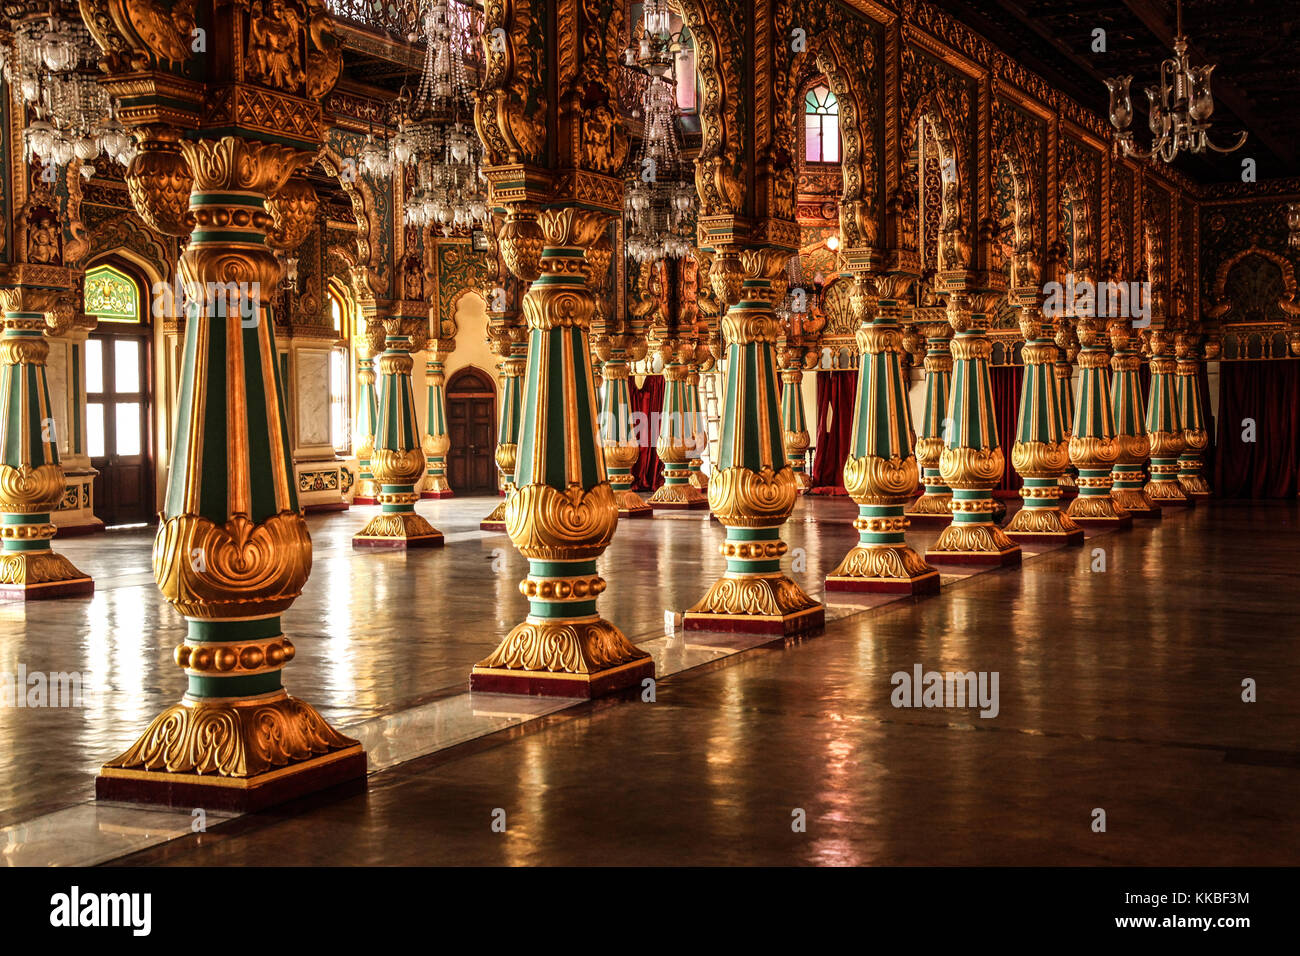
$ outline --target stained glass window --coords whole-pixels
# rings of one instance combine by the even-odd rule
[[[136,283],[124,273],[110,265],[100,265],[87,270],[85,281],[85,312],[105,322],[131,323],[138,324],[140,320],[139,292]]]
[[[840,161],[840,142],[838,100],[826,85],[817,85],[808,90],[805,99],[805,158],[807,162],[817,162],[832,163]]]

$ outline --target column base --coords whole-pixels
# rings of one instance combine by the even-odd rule
[[[615,491],[615,497],[618,507],[619,520],[653,517],[653,508],[636,493],[629,489],[621,492]]]
[[[496,532],[505,532],[505,521],[506,499],[503,499],[486,518],[480,522],[480,530]]]
[[[940,589],[940,576],[938,571],[930,566],[909,546],[880,546],[874,547],[859,545],[854,547],[826,578],[826,591],[833,591],[911,594],[937,593]]]
[[[716,582],[702,600],[684,613],[684,630],[789,635],[822,629],[825,622],[825,608],[806,594],[796,583],[781,572],[767,574],[728,574]]]
[[[904,516],[909,520],[912,527],[923,528],[943,527],[952,522],[951,505],[952,499],[951,494],[942,495],[922,494],[905,509]]]
[[[530,617],[513,629],[492,654],[471,669],[470,691],[591,699],[641,684],[646,677],[654,678],[654,661],[648,654],[631,644],[616,626],[596,616],[582,619],[547,619]]]
[[[280,691],[257,697],[211,704],[188,698],[157,716],[136,744],[105,766],[96,780],[96,799],[187,808],[193,807],[248,812],[351,781],[363,788],[368,763],[360,744],[332,729],[313,707]]]
[[[1079,545],[1084,542],[1084,530],[1058,508],[1033,508],[1021,507],[1004,531],[1007,537],[1013,541],[1023,544],[1046,544]]]
[[[1185,495],[1190,499],[1197,499],[1208,498],[1212,496],[1211,489],[1202,475],[1187,477],[1179,475],[1178,481],[1182,488]]]
[[[1112,487],[1111,496],[1119,508],[1130,513],[1136,519],[1158,520],[1161,516],[1160,507],[1154,503],[1141,488],[1126,488]]]
[[[357,506],[371,506],[376,505],[379,503],[376,497],[370,496],[355,496],[352,500],[352,505]]]
[[[1147,483],[1144,490],[1149,499],[1161,508],[1172,507],[1186,507],[1192,503],[1184,492],[1180,484],[1175,480],[1168,480],[1156,481],[1152,480]]]
[[[690,485],[701,492],[707,494],[708,484],[708,478],[702,471],[692,471],[688,481]]]
[[[446,491],[424,491],[420,493],[421,500],[440,499],[451,498],[456,495],[449,487]]]
[[[51,550],[0,553],[0,598],[12,600],[38,600],[92,595],[94,591],[93,579],[76,568],[67,558]]]
[[[810,491],[813,486],[811,480],[803,470],[794,471],[796,489],[797,495],[803,495]]]
[[[1078,496],[1070,505],[1066,513],[1077,524],[1084,527],[1099,527],[1128,528],[1132,526],[1133,518],[1131,514],[1116,504],[1110,494],[1100,496]]]
[[[351,539],[354,548],[377,548],[401,550],[412,548],[442,547],[444,543],[443,535],[419,515],[412,513],[385,513],[373,517],[362,531]]]
[[[925,561],[932,563],[942,563],[972,566],[1009,566],[1021,564],[1022,550],[996,524],[991,523],[948,524],[933,547],[925,552]]]
[[[648,501],[649,506],[654,509],[682,510],[687,509],[706,509],[708,505],[707,497],[696,488],[688,483],[672,485],[664,484],[657,489]]]

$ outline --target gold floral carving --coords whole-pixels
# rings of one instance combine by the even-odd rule
[[[181,149],[179,131],[167,126],[148,126],[140,135],[139,152],[132,160],[125,174],[125,181],[130,199],[135,210],[150,228],[167,236],[188,236],[195,226],[195,219],[188,206],[193,184],[193,176]]]
[[[594,618],[588,619],[553,621],[530,619],[516,626],[490,656],[480,662],[476,667],[573,674],[592,674],[623,664],[648,658],[648,654],[629,642],[619,629],[604,619]]]
[[[439,532],[423,517],[413,512],[399,512],[395,513],[382,513],[371,518],[358,537],[363,538],[406,539],[441,536]],[[412,498],[419,499],[417,494]]]
[[[947,485],[958,488],[992,488],[1000,480],[1005,468],[1005,460],[1001,447],[985,448],[975,448],[959,446],[944,449],[940,457],[939,467],[941,476]]]
[[[16,585],[29,586],[76,580],[87,580],[87,576],[62,555],[49,550],[0,554],[0,585]]]
[[[716,471],[709,477],[708,500],[710,509],[724,525],[740,527],[777,527],[787,520],[797,499],[797,487],[793,471],[787,466],[775,472],[769,465],[758,471],[741,467],[732,467]]]
[[[411,485],[416,483],[426,471],[427,463],[423,450],[419,448],[397,449],[376,448],[371,456],[371,471],[377,481],[382,484],[399,485]]]
[[[1119,451],[1117,441],[1111,437],[1076,436],[1069,439],[1069,454],[1071,462],[1080,467],[1089,468],[1098,468],[1112,466],[1118,458]]]
[[[59,503],[64,491],[65,482],[62,468],[56,464],[45,463],[32,467],[29,463],[16,467],[0,464],[0,501],[5,512],[17,514],[36,514],[48,512]]]
[[[782,617],[817,607],[818,603],[810,597],[792,580],[783,574],[733,576],[728,574],[714,583],[700,602],[688,609],[687,614],[723,615],[743,615],[763,617]]]
[[[1058,477],[1070,464],[1068,442],[1017,442],[1012,447],[1011,458],[1014,469],[1023,477],[1042,478]]]
[[[206,620],[282,613],[299,596],[310,572],[312,559],[311,541],[302,514],[285,510],[255,525],[246,515],[236,514],[223,526],[195,514],[181,514],[162,521],[153,546],[153,574],[165,598],[184,616]]]
[[[1017,548],[1001,529],[992,523],[972,524],[959,524],[954,522],[943,529],[931,552],[999,553]]]
[[[296,174],[288,180],[280,190],[266,199],[265,206],[271,217],[271,223],[266,240],[268,246],[276,251],[287,252],[297,249],[315,225],[319,201],[314,188],[306,178]]]
[[[1069,516],[1063,513],[1056,506],[1046,508],[1020,508],[1005,530],[1014,533],[1063,535],[1076,532],[1080,528]]]
[[[549,485],[536,483],[520,486],[508,499],[506,513],[506,530],[515,545],[526,558],[546,560],[577,560],[598,557],[611,541],[617,524],[618,508],[609,482],[600,482],[587,491],[575,482],[562,492]]]
[[[860,545],[851,549],[837,567],[829,573],[828,579],[845,578],[890,579],[912,579],[933,573],[934,569],[915,551],[906,545],[865,547]]]
[[[919,471],[916,458],[911,456],[886,459],[878,456],[857,457],[850,455],[846,460],[843,471],[846,490],[856,503],[863,505],[881,505],[901,503],[913,493],[918,483]]]
[[[236,701],[205,702],[187,699],[158,715],[135,745],[105,765],[109,768],[247,778],[330,752],[357,746],[357,742],[334,731],[313,707],[281,690],[271,695]]]

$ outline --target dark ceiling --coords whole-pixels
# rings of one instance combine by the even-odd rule
[[[1235,154],[1179,157],[1173,165],[1201,182],[1240,181],[1243,157],[1254,158],[1260,180],[1300,175],[1300,0],[1183,0],[1183,24],[1193,65],[1218,63],[1212,77],[1215,100],[1211,137],[1221,145],[1233,142],[1238,129],[1250,132],[1245,146]],[[1108,111],[1108,94],[1103,82],[1109,76],[1131,73],[1135,107],[1145,106],[1144,86],[1157,84],[1160,61],[1171,55],[1176,18],[1174,0],[932,0],[1072,97],[1105,116]],[[1150,142],[1144,113],[1132,123],[1140,148]],[[1094,29],[1106,30],[1106,53],[1092,53]]]

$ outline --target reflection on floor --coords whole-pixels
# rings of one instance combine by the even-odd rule
[[[95,766],[180,693],[181,675],[168,658],[182,631],[149,579],[147,535],[62,542],[63,551],[98,578],[93,601],[1,606],[0,669],[57,670],[81,666],[109,682],[95,709],[0,712],[0,735],[17,746],[0,752],[0,823],[24,820],[0,837],[0,852],[12,862],[39,862],[44,842],[83,826],[99,830],[94,859],[109,859],[184,834],[131,860],[189,863],[727,863],[1291,863],[1300,832],[1291,812],[1300,764],[1290,642],[1279,625],[1295,614],[1296,504],[1214,504],[1030,560],[1023,568],[946,581],[944,594],[856,614],[835,607],[825,635],[751,651],[664,679],[652,704],[638,697],[547,712],[547,701],[461,704],[468,669],[525,610],[515,585],[525,567],[506,539],[470,530],[492,502],[452,500],[420,507],[450,538],[446,551],[403,556],[353,553],[346,539],[366,519],[362,511],[312,519],[317,561],[307,592],[284,620],[300,649],[286,682],[340,726],[371,726],[371,766],[407,760],[421,735],[455,739],[463,705],[511,730],[372,775],[368,795],[214,824],[203,835],[189,836],[188,817],[164,814],[113,819],[111,807],[30,818],[84,797]],[[610,582],[601,609],[633,636],[655,645],[661,674],[709,659],[708,651],[664,636],[664,609],[682,610],[721,569],[717,523],[686,517],[625,523],[601,565]],[[893,708],[891,676],[922,670],[999,672],[998,715],[986,720],[970,709]],[[811,592],[854,540],[851,503],[802,501],[786,537],[807,559],[801,579]],[[1259,702],[1241,702],[1244,678],[1257,681]],[[1093,832],[1095,809],[1106,812],[1106,833]],[[506,832],[491,828],[497,809],[504,811]]]

